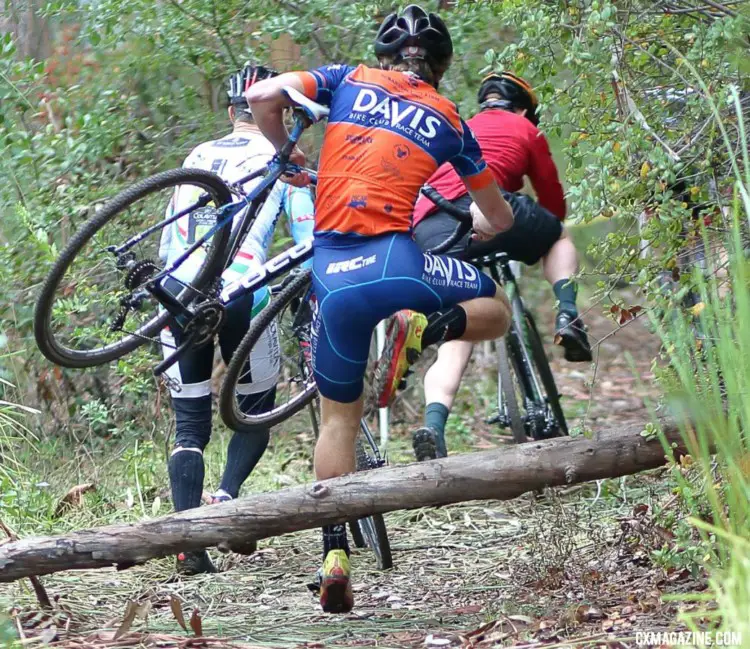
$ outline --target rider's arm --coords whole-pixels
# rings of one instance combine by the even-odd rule
[[[277,150],[281,150],[288,140],[288,132],[283,120],[283,110],[292,104],[282,91],[285,86],[289,86],[301,92],[305,92],[305,85],[302,77],[297,73],[290,72],[273,77],[254,84],[246,91],[245,95],[251,110],[255,122],[263,134],[274,146]]]
[[[163,228],[161,233],[158,257],[166,263],[172,243],[172,232],[174,225],[173,223],[168,226]],[[168,219],[174,214],[174,205],[176,197],[174,193],[170,200],[165,213],[165,218]],[[177,188],[175,190],[176,193]]]
[[[487,223],[496,234],[506,231],[512,227],[514,220],[512,208],[504,198],[493,177],[490,183],[478,188],[473,188],[468,184],[466,185],[472,199],[482,214],[477,216],[474,210],[471,211],[474,218],[474,228],[480,234],[488,234],[482,224],[482,215]]]
[[[491,172],[482,158],[481,150],[469,126],[462,120],[463,132],[463,141],[461,151],[449,161],[463,181],[469,193],[482,214],[475,216],[475,228],[481,234],[486,235],[493,234],[487,231],[487,224],[496,234],[508,230],[513,224],[513,210],[503,197]],[[486,224],[482,223],[482,215]]]
[[[284,183],[276,182],[272,188],[266,200],[260,210],[241,246],[240,251],[247,258],[255,259],[261,264],[266,262],[278,220],[284,208]]]
[[[292,104],[282,91],[285,86],[289,86],[297,90],[316,102],[330,107],[332,94],[341,82],[352,70],[350,66],[336,64],[321,67],[310,71],[290,72],[253,84],[245,94],[255,121],[266,138],[279,150],[287,143],[288,134],[283,122],[283,110]]]
[[[166,262],[169,256],[173,244],[178,245],[174,238],[174,229],[179,226],[174,222],[162,229],[158,254],[159,258]],[[201,147],[199,146],[192,150],[183,163],[183,168],[201,168],[200,163],[204,160],[200,151]],[[174,191],[165,212],[165,218],[168,219],[173,216],[179,204],[180,194],[180,185]]]
[[[297,244],[312,237],[314,229],[314,202],[310,189],[306,187],[302,188],[297,187],[287,186],[284,196],[285,202],[285,211],[288,217],[289,229],[291,235]]]
[[[529,177],[540,204],[561,220],[566,217],[566,205],[563,188],[560,182],[558,171],[551,154],[547,138],[535,128],[529,139]]]
[[[287,184],[284,195],[285,204],[284,209],[287,215],[290,233],[295,243],[300,243],[313,237],[314,229],[314,201],[309,187],[295,187]],[[302,264],[302,268],[308,268],[312,266],[312,258]]]

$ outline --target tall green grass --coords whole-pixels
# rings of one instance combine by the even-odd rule
[[[726,277],[706,276],[696,270],[688,280],[701,297],[701,303],[693,312],[657,324],[673,379],[667,393],[667,402],[680,423],[682,435],[695,467],[703,478],[698,489],[680,477],[682,493],[690,493],[691,521],[708,549],[704,558],[710,577],[711,593],[707,597],[719,604],[716,610],[704,611],[685,620],[694,630],[699,616],[713,618],[717,630],[741,634],[742,646],[750,646],[750,443],[747,438],[750,433],[750,261],[746,252],[750,218],[750,161],[746,133],[736,91],[730,93],[737,106],[738,130],[745,147],[735,154],[724,124],[720,124],[734,167],[734,200],[727,213],[726,256]]]
[[[37,410],[28,407],[15,402],[11,396],[15,388],[10,382],[0,378],[0,385],[3,389],[0,393],[0,482],[14,482],[19,473],[23,471],[22,465],[16,458],[15,451],[22,444],[34,444],[36,437],[26,425],[24,420],[29,415],[39,414]]]

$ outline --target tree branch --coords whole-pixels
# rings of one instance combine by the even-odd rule
[[[489,451],[453,456],[439,460],[368,471],[280,491],[260,494],[205,508],[194,509],[133,524],[112,525],[59,537],[28,538],[0,546],[0,582],[65,570],[117,566],[120,570],[162,556],[223,544],[244,543],[248,541],[360,518],[376,513],[441,505],[480,499],[512,499],[524,493],[545,488],[625,475],[661,466],[666,463],[666,457],[686,453],[677,425],[664,422],[665,443],[642,437],[643,423],[609,430],[591,438],[581,437],[535,442]]]

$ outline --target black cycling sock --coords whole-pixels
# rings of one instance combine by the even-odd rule
[[[428,322],[422,337],[422,349],[426,348],[427,346],[460,338],[465,332],[467,324],[467,315],[465,310],[458,304],[447,310],[436,312],[427,316]]]
[[[177,448],[168,461],[168,470],[170,479],[174,509],[179,512],[200,506],[204,479],[204,463],[202,453],[195,449]]]
[[[324,558],[326,557],[329,551],[339,549],[345,550],[347,557],[350,553],[347,536],[346,526],[343,524],[327,525],[322,528],[323,534]]]
[[[439,435],[444,436],[446,423],[450,412],[448,408],[443,404],[438,402],[434,402],[427,405],[425,409],[425,425],[430,428],[436,431]]]
[[[557,281],[553,286],[554,293],[559,303],[558,310],[566,312],[573,316],[577,316],[578,312],[576,303],[577,293],[577,284],[569,279],[565,278]]]
[[[238,497],[241,487],[253,470],[265,452],[269,441],[269,430],[259,432],[247,433],[235,432],[229,443],[227,453],[227,460],[221,482],[219,487],[234,498]]]

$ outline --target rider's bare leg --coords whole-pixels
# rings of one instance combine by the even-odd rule
[[[553,285],[560,280],[564,279],[568,279],[576,273],[578,269],[578,256],[574,245],[567,232],[564,228],[562,235],[549,250],[542,262],[543,266],[544,275],[548,282]]]
[[[426,372],[424,380],[425,402],[428,404],[439,403],[449,410],[451,409],[463,375],[473,350],[473,343],[459,340],[446,342],[439,347],[436,361]]]
[[[473,299],[460,304],[466,313],[466,327],[463,333],[457,339],[470,342],[477,342],[494,339],[503,336],[509,328],[511,315],[511,306],[504,291],[498,284],[495,297],[482,297]]]
[[[361,396],[354,402],[344,403],[331,400],[321,395],[321,421],[320,434],[315,448],[314,459],[315,478],[322,480],[354,472],[356,467],[355,444],[363,411],[363,397]],[[324,558],[332,550],[343,550],[349,553],[346,528],[343,524],[323,526]]]
[[[503,290],[498,286],[495,298],[485,298],[474,300],[461,304],[467,315],[467,327],[462,337],[443,343],[438,351],[438,358],[425,376],[425,395],[426,399],[425,426],[414,432],[412,441],[416,457],[419,461],[445,456],[447,452],[444,436],[445,432],[445,425],[463,374],[470,358],[473,347],[472,341],[486,340],[501,337],[507,330],[510,323],[510,305]]]
[[[316,445],[314,459],[316,479],[327,479],[354,472],[356,466],[355,451],[355,443],[363,410],[363,399],[361,395],[355,402],[347,403],[334,401],[321,395],[321,425],[319,438]],[[324,611],[337,613],[348,612],[353,607],[353,597],[350,580],[349,551],[346,526],[341,523],[322,527],[324,564],[320,574],[321,605]]]
[[[445,440],[445,428],[462,377],[472,353],[473,343],[459,340],[447,341],[439,347],[438,356],[435,362],[426,372],[424,381],[425,397],[426,402],[423,427],[413,432],[412,442],[416,457],[419,461],[447,456],[447,446]]]
[[[363,396],[351,403],[341,403],[321,396],[321,422],[320,433],[315,450],[314,463],[316,479],[322,480],[354,472],[355,468],[355,441],[359,431],[360,421],[363,411]]]

